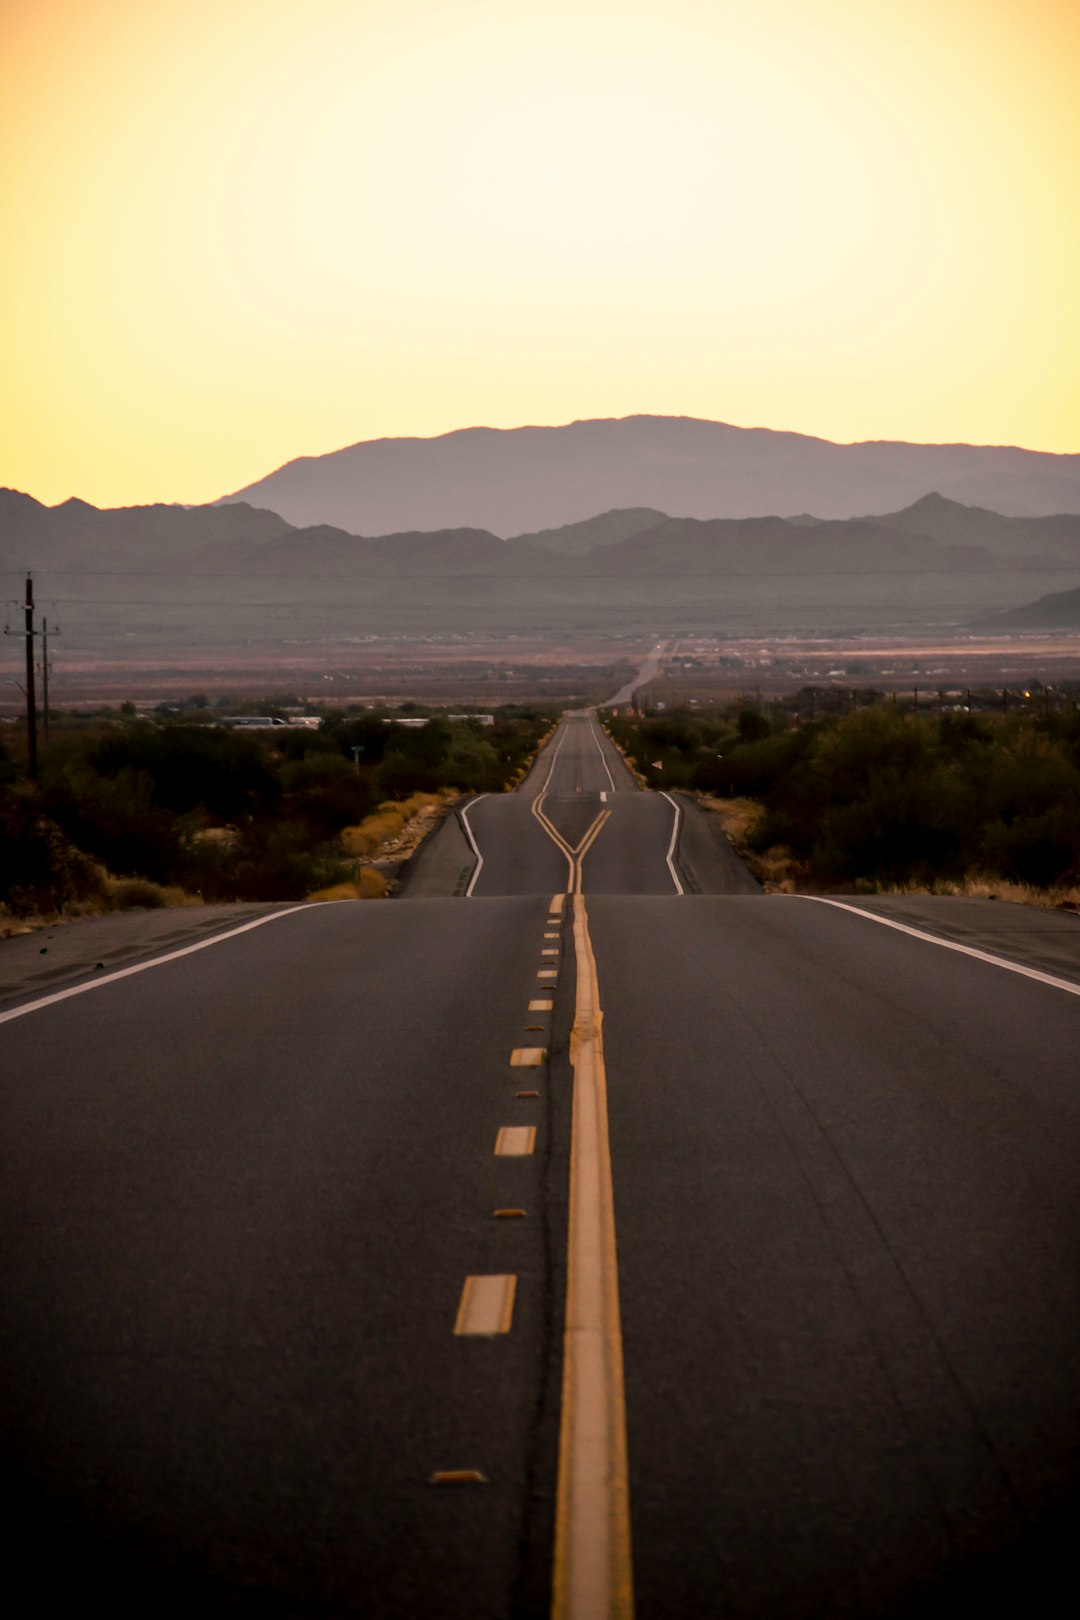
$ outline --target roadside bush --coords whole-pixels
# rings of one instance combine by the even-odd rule
[[[830,807],[821,819],[819,837],[810,853],[812,871],[824,881],[853,881],[869,876],[892,885],[915,881],[931,884],[937,876],[953,875],[963,869],[966,838],[965,804],[957,782],[941,771],[917,777],[892,769],[877,773],[872,782],[853,802]]]
[[[126,767],[114,778],[99,776],[87,765],[72,764],[46,783],[38,799],[44,812],[57,823],[72,843],[118,873],[143,877],[162,883],[177,881],[185,865],[184,829],[173,814],[153,804],[153,781],[145,774]]]
[[[983,855],[986,866],[1008,878],[1036,886],[1045,887],[1080,881],[1080,816],[1075,803],[1050,805],[1038,814],[1016,816],[1010,824],[998,819],[986,828],[983,838]]]
[[[135,909],[139,908],[156,909],[164,907],[167,903],[166,891],[159,885],[144,879],[131,878],[118,881],[109,887],[108,897],[111,908],[117,910]]]
[[[56,823],[42,814],[29,799],[13,793],[0,794],[0,902],[16,916],[64,911],[65,906],[101,897],[105,889],[101,870],[83,853],[73,846]]]
[[[967,714],[917,717],[892,705],[879,705],[790,730],[762,735],[753,710],[740,715],[739,737],[720,749],[723,759],[699,757],[692,785],[728,797],[746,797],[764,805],[764,814],[746,836],[746,846],[759,856],[780,848],[818,885],[865,884],[933,886],[997,872],[1005,880],[1042,887],[1080,882],[1080,723],[1073,716],[1017,717],[999,721]],[[653,722],[634,727],[620,721],[636,759],[646,758]],[[716,737],[716,720],[704,715],[697,721],[705,738]]]
[[[149,799],[155,806],[179,815],[198,810],[226,821],[275,803],[281,791],[265,746],[259,740],[215,727],[182,725],[161,726],[142,721],[111,732],[90,744],[87,761],[97,775],[110,780],[134,772],[150,784]]]
[[[366,826],[377,804],[395,832],[422,802],[416,794],[442,795],[446,790],[497,791],[531,755],[553,717],[546,711],[518,706],[484,727],[433,715],[423,727],[386,726],[382,712],[330,722],[317,731],[285,731],[252,738],[210,726],[134,719],[119,723],[114,713],[55,737],[46,753],[42,784],[9,791],[0,832],[0,905],[9,894],[22,910],[49,910],[94,890],[102,904],[155,904],[155,886],[168,891],[164,903],[181,903],[185,894],[211,900],[294,899],[344,883],[375,884],[375,874],[356,880],[356,855],[347,856],[339,840],[343,830]],[[104,876],[95,863],[115,874],[111,902]],[[351,748],[362,747],[358,770]],[[0,752],[0,777],[8,763]]]
[[[343,857],[336,844],[311,845],[305,826],[296,823],[278,822],[267,825],[251,825],[243,831],[235,849],[202,873],[201,893],[206,900],[299,900],[314,892],[351,879],[355,864]]]
[[[282,765],[280,775],[283,792],[281,812],[286,819],[303,822],[313,842],[322,842],[331,838],[344,827],[359,820],[368,813],[372,805],[370,779],[358,776],[354,767],[337,752],[316,751]]]
[[[448,753],[441,773],[445,785],[469,792],[500,792],[507,773],[507,764],[499,755],[494,747],[471,726],[459,723],[455,726]]]

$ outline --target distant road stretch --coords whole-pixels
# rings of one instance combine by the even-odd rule
[[[1052,1613],[1073,1580],[1079,1425],[1080,922],[1060,913],[937,899],[819,901],[763,894],[690,798],[642,791],[592,715],[564,719],[516,793],[465,802],[420,852],[399,900],[239,913],[175,943],[148,917],[145,944],[97,972],[37,966],[33,939],[0,942],[3,1183],[3,1453],[10,1510],[9,1584],[33,1586],[35,1608],[96,1598],[118,1616],[596,1617],[899,1620],[989,1601]]]

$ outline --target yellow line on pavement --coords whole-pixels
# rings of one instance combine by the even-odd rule
[[[573,1090],[567,1289],[552,1610],[553,1620],[629,1620],[633,1613],[633,1594],[625,1404],[613,1193],[598,979],[583,894],[574,898],[574,931],[577,967],[575,1019],[571,1035]]]
[[[567,893],[580,893],[582,889],[582,861],[613,812],[609,808],[598,813],[578,844],[572,848],[543,810],[543,802],[546,795],[542,792],[530,805],[531,812],[548,835],[568,860],[568,870]]]
[[[545,795],[542,791],[531,803],[530,808],[531,813],[564,855],[568,862],[569,872],[567,887],[568,891],[571,889],[575,870],[574,852],[542,809]]]
[[[493,1151],[496,1156],[527,1156],[533,1154],[535,1148],[536,1126],[504,1126],[499,1129]]]
[[[458,1336],[492,1336],[510,1332],[517,1281],[515,1274],[494,1275],[472,1275],[467,1277],[463,1286],[453,1332]]]
[[[576,849],[575,893],[581,893],[583,880],[583,865],[584,859],[606,824],[611,815],[611,811],[604,811],[594,820],[582,841]]]

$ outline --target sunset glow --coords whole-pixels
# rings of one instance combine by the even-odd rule
[[[99,504],[212,500],[291,459],[368,438],[643,412],[706,417],[844,439],[962,440],[1080,451],[1080,221],[1076,193],[1080,159],[1080,7],[1060,0],[462,0],[36,0],[0,10],[0,168],[5,226],[0,254],[0,480],[53,503],[75,493]]]

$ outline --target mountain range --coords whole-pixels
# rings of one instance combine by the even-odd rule
[[[1017,517],[962,505],[934,493],[894,512],[838,520],[816,516],[700,519],[668,516],[657,508],[618,508],[577,523],[502,539],[489,531],[467,527],[363,537],[326,524],[296,529],[278,513],[240,503],[191,508],[163,506],[101,510],[77,500],[50,509],[18,491],[0,491],[0,522],[9,602],[18,592],[18,570],[33,569],[39,602],[52,602],[69,630],[99,646],[122,639],[159,647],[247,640],[331,641],[382,634],[719,632],[761,634],[808,630],[915,628],[983,619],[1080,580],[1080,515]]]
[[[1013,447],[913,444],[892,440],[841,445],[815,437],[689,418],[640,415],[621,419],[585,420],[558,427],[470,428],[427,439],[399,438],[366,441],[328,454],[298,458],[218,503],[243,502],[275,511],[298,528],[326,524],[357,534],[477,527],[502,537],[550,531],[614,509],[648,508],[681,517],[709,519],[814,513],[829,519],[895,513],[933,490],[960,504],[980,506],[1011,517],[1080,511],[1080,455],[1056,455]]]

